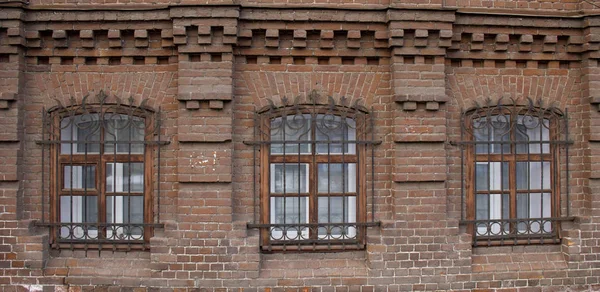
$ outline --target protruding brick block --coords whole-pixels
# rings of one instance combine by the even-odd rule
[[[521,35],[519,40],[521,44],[522,43],[525,44],[529,44],[533,42],[533,36],[531,35],[525,34],[527,35]]]
[[[418,29],[416,30],[415,31],[415,35],[414,46],[417,47],[426,47],[428,44],[428,37],[429,35],[428,30]]]
[[[148,36],[148,31],[146,30],[135,30],[134,34],[135,42],[135,47],[148,47],[149,43]]]
[[[274,48],[279,47],[279,30],[277,29],[267,29],[266,34],[266,47],[270,47]]]
[[[191,110],[199,109],[200,107],[200,101],[196,100],[190,100],[186,101],[186,109]]]
[[[497,34],[495,39],[495,43],[494,47],[495,51],[504,51],[508,50],[509,36],[508,34]]]
[[[67,37],[67,34],[65,30],[54,30],[52,34],[52,37],[55,39],[63,39]]]
[[[307,44],[306,41],[306,37],[307,35],[306,30],[294,30],[293,38],[294,36],[293,43],[293,47],[298,48],[305,48]]]
[[[209,101],[209,108],[214,109],[223,109],[224,105],[224,102],[221,100],[213,100]]]
[[[109,30],[108,31],[108,37],[109,39],[113,39],[120,38],[121,36],[121,31],[116,29],[111,29]]]
[[[417,109],[417,103],[413,101],[406,101],[402,103],[403,109],[405,111],[413,111]]]
[[[552,52],[556,51],[556,45],[558,41],[558,37],[555,35],[548,35],[544,37],[543,51],[546,52]]]
[[[81,30],[79,34],[80,38],[83,39],[92,39],[94,36],[94,31],[92,30]]]
[[[360,40],[361,36],[361,32],[358,30],[349,30],[347,34],[347,39],[348,37],[347,44],[348,48],[357,49],[358,49],[361,47]]]
[[[320,43],[320,47],[330,49],[328,48],[333,48],[334,46],[333,40],[334,34],[333,30],[321,30],[320,35],[321,38]]]
[[[135,30],[134,33],[134,38],[139,39],[143,39],[148,38],[148,31],[146,30]]]
[[[93,48],[95,47],[94,38],[94,31],[92,30],[81,30],[79,34],[82,43],[82,47],[87,48]]]
[[[117,48],[122,46],[121,37],[121,32],[120,30],[112,29],[108,31],[109,47],[113,48]]]
[[[54,30],[52,34],[52,36],[54,40],[54,46],[56,47],[63,48],[68,47],[68,43],[67,34],[65,30]]]

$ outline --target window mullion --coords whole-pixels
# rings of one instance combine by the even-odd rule
[[[301,194],[302,188],[301,189],[302,181],[302,177],[301,158],[300,160],[302,149],[302,143],[298,140],[297,149],[297,162],[298,176],[297,187],[297,191],[298,223],[297,221],[298,227],[298,232],[297,236],[301,239],[303,230],[300,226],[303,220],[302,215],[302,198]],[[309,167],[309,178],[310,176],[311,167]],[[285,152],[285,143],[284,145],[284,154]],[[306,212],[310,212],[307,209]],[[284,138],[285,141],[285,135]]]
[[[516,147],[517,143],[516,138],[516,132],[517,124],[512,124],[510,127],[509,138],[510,136],[510,152],[512,155],[512,159],[509,160],[509,177],[510,205],[510,209],[509,216],[511,220],[517,218],[517,171],[516,165],[518,160],[517,155]],[[517,123],[517,120],[511,116],[510,121],[513,123]],[[513,225],[514,232],[516,232],[518,222]]]
[[[318,204],[317,199],[318,175],[319,175],[318,171],[317,156],[316,151],[317,145],[316,140],[317,122],[316,120],[318,116],[316,112],[311,112],[310,117],[310,129],[311,157],[311,161],[309,169],[310,174],[309,187],[309,210],[306,211],[309,213],[309,223],[313,224],[318,223]],[[309,238],[314,239],[318,238],[318,228],[309,228]]]
[[[98,214],[97,223],[103,224],[107,222],[106,213],[106,169],[107,159],[104,155],[105,151],[105,125],[104,117],[103,113],[99,121],[100,121],[100,134],[99,157],[98,164],[99,162],[98,171],[98,194],[97,198],[98,204]],[[98,239],[106,238],[106,227],[98,227]]]
[[[328,205],[327,213],[328,211],[327,218],[328,218],[327,222],[329,225],[325,229],[327,234],[325,235],[331,235],[332,233],[333,226],[331,224],[331,182],[332,184],[331,177],[332,168],[331,161],[331,144],[327,143],[327,183],[328,181],[327,188],[327,207]],[[331,142],[331,141],[330,137],[327,141],[327,142]],[[344,196],[342,194],[342,202],[343,200]]]
[[[129,127],[128,132],[128,136],[127,140],[128,144],[128,166],[127,181],[128,185],[127,204],[127,222],[128,226],[123,226],[122,231],[127,231],[126,238],[130,239],[129,238],[129,234],[131,234],[131,193],[132,186],[131,181],[132,164],[131,161],[131,151],[132,143],[131,136],[134,129],[133,126],[133,120],[131,115],[127,115],[126,125],[128,125],[123,128]],[[118,142],[115,146],[117,149]],[[119,139],[114,139],[117,141]],[[123,200],[124,202],[124,197]]]
[[[556,179],[559,177],[558,172],[558,165],[560,157],[558,145],[554,143],[549,143],[550,169],[550,176],[551,208],[551,217],[560,217],[560,182]],[[549,140],[560,140],[560,135],[557,133],[558,125],[553,125],[553,123],[560,123],[557,121],[549,121]],[[567,200],[567,206],[569,203]]]

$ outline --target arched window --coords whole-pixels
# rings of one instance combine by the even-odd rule
[[[127,245],[130,249],[132,244],[143,247],[151,235],[155,220],[153,209],[154,205],[153,196],[154,187],[153,182],[157,176],[154,167],[154,146],[158,145],[156,137],[158,133],[158,115],[141,107],[101,104],[97,106],[84,104],[79,106],[62,107],[52,111],[45,116],[47,139],[41,141],[49,145],[50,154],[49,181],[50,199],[49,216],[51,231],[51,244],[58,248],[62,245],[88,248],[91,244],[99,248],[110,245]]]
[[[568,163],[561,163],[561,154],[566,155],[568,143],[566,128],[567,124],[566,115],[554,108],[546,109],[532,105],[523,107],[513,105],[507,106],[500,103],[496,106],[478,108],[465,114],[463,120],[463,139],[466,139],[466,176],[463,181],[466,198],[466,216],[469,221],[475,244],[508,244],[557,242],[559,225],[561,220],[561,206],[566,206],[566,194],[561,193],[562,189],[568,191],[568,185],[561,188],[561,176],[568,172]]]
[[[366,226],[374,222],[367,223],[367,173],[368,147],[373,145],[370,119],[367,113],[359,110],[332,106],[326,107],[314,105],[296,105],[291,107],[273,108],[260,115],[261,146],[260,151],[260,223],[263,250],[348,249],[364,248]]]

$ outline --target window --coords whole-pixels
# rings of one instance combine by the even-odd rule
[[[143,248],[151,235],[153,227],[161,224],[155,224],[153,192],[154,168],[153,147],[160,144],[160,134],[156,142],[154,138],[159,127],[158,114],[133,106],[84,105],[79,106],[63,107],[44,116],[46,131],[42,143],[48,146],[50,156],[49,191],[50,195],[49,224],[45,223],[45,214],[42,218],[42,225],[51,226],[51,244],[56,247],[64,246],[89,248],[91,244],[99,248],[111,245],[115,248],[122,246],[129,248],[136,246]],[[46,206],[42,205],[43,213]]]
[[[366,131],[369,124],[368,115],[363,112],[346,108],[310,106],[296,106],[292,108],[271,109],[259,116],[260,125],[258,130],[262,139],[256,144],[260,146],[260,224],[254,225],[261,228],[261,244],[264,250],[331,250],[364,248],[366,227],[377,224],[373,222],[367,222],[367,169],[366,165],[367,147],[376,144],[367,138],[373,133]]]
[[[466,166],[467,177],[464,181],[467,198],[467,214],[475,244],[486,242],[490,244],[507,244],[556,242],[558,238],[559,224],[561,220],[561,198],[566,197],[561,192],[561,148],[566,149],[567,143],[565,128],[567,124],[565,114],[554,109],[545,110],[538,107],[499,106],[473,110],[466,114],[463,124],[468,140],[466,150]],[[564,163],[567,172],[568,163]]]

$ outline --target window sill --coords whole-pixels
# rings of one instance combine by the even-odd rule
[[[261,251],[265,253],[278,252],[326,252],[353,251],[365,249],[365,236],[367,227],[376,227],[381,226],[381,221],[375,222],[339,223],[323,223],[287,224],[261,224],[247,223],[247,228],[252,229],[261,229],[261,236],[265,236],[261,239]],[[316,234],[324,231],[331,232],[334,230],[342,230],[346,228],[352,229],[355,234],[333,234],[316,236]],[[281,233],[273,237],[274,230]],[[292,236],[286,232],[294,232]],[[301,234],[298,230],[302,230]]]
[[[560,225],[553,226],[548,232],[540,232],[539,229],[546,224],[559,224],[562,222],[573,221],[577,219],[576,217],[553,217],[551,218],[506,219],[502,220],[461,220],[459,225],[470,225],[467,232],[472,235],[474,247],[497,246],[534,245],[561,244],[561,230]],[[522,226],[530,231],[520,231],[516,234],[517,226]],[[478,227],[483,230],[477,230]]]
[[[105,238],[98,238],[98,230],[103,228],[112,230],[115,232],[133,226],[143,232],[148,228],[152,229],[159,228],[164,228],[164,224],[158,223],[130,224],[91,223],[53,223],[36,221],[32,224],[37,227],[49,227],[51,240],[50,245],[52,249],[68,249],[73,250],[77,249],[88,250],[110,250],[115,251],[148,250],[150,246],[149,242],[143,238],[149,234],[143,233],[135,238],[127,239],[119,238],[117,233],[113,239]],[[72,234],[77,230],[83,233],[77,238],[56,238],[59,236],[56,232],[62,228],[67,228],[71,237],[76,236]],[[87,233],[93,231],[88,227],[94,227],[92,236]]]
[[[278,245],[276,244],[261,246],[261,250],[263,253],[286,252],[336,252],[351,251],[364,250],[367,245],[354,241],[354,243],[342,244],[336,243],[327,244],[321,243],[312,245],[304,243],[300,244],[296,244],[290,243],[283,245]]]

